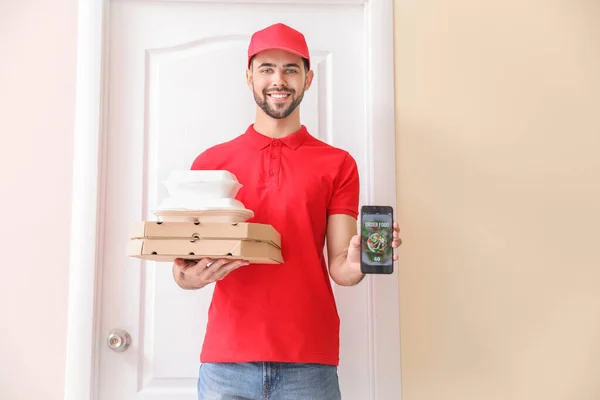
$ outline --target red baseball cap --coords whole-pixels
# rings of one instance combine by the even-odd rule
[[[271,49],[279,49],[284,50],[308,60],[308,67],[310,70],[310,59],[308,47],[303,34],[286,25],[281,23],[277,23],[254,33],[251,38],[248,50],[248,66],[250,66],[250,61],[253,56],[263,51]]]

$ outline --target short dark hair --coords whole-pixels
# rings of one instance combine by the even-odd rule
[[[309,63],[307,59],[302,57],[303,63],[304,63],[304,67],[305,71],[308,71],[309,69]],[[256,56],[255,54],[254,56],[252,56],[249,62],[249,66],[251,66],[253,61]]]

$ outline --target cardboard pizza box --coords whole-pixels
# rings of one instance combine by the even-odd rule
[[[218,239],[227,240],[240,240],[266,242],[277,248],[281,249],[281,236],[271,225],[254,223],[224,222],[172,222],[146,221],[133,224],[130,236],[131,239],[191,239],[214,240]]]
[[[283,264],[281,249],[272,245],[268,242],[247,240],[207,239],[151,239],[145,238],[143,239],[130,239],[127,248],[127,256],[148,260],[170,262],[176,258],[193,259],[211,258],[216,259],[222,258],[233,259],[243,259],[254,264]]]

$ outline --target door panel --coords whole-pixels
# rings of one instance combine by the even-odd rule
[[[366,174],[366,81],[364,10],[362,5],[271,4],[116,1],[110,6],[109,92],[105,125],[107,130],[106,195],[104,210],[100,340],[104,340],[112,328],[126,329],[132,336],[132,346],[124,353],[115,353],[105,345],[99,346],[98,398],[102,400],[143,399],[195,399],[200,353],[213,286],[197,291],[184,291],[173,282],[170,264],[144,261],[123,257],[132,222],[155,219],[152,212],[167,194],[161,183],[173,169],[188,169],[196,156],[206,148],[241,134],[254,119],[255,103],[244,79],[247,45],[251,33],[275,22],[284,22],[303,32],[309,44],[315,76],[313,87],[306,93],[301,108],[302,121],[314,136],[349,151],[357,160],[361,175]],[[370,350],[366,283],[350,288],[333,287],[341,319],[340,381],[344,399],[369,399]]]

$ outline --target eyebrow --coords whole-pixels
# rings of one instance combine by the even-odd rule
[[[277,65],[272,63],[263,63],[259,65],[258,68],[265,67],[277,68]],[[295,67],[299,69],[300,69],[300,66],[298,64],[294,63],[290,63],[286,64],[283,64],[282,67],[285,68]]]

